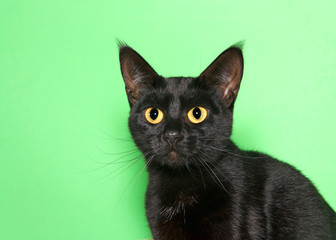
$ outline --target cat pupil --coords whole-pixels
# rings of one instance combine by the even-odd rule
[[[201,112],[199,108],[195,108],[193,111],[193,116],[197,119],[199,119],[201,115]]]
[[[158,110],[155,108],[154,108],[150,111],[150,115],[151,119],[155,120],[158,116]]]

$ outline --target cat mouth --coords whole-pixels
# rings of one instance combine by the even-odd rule
[[[171,160],[175,161],[179,159],[180,157],[180,156],[176,151],[175,149],[171,149],[171,150],[168,155],[169,160]]]

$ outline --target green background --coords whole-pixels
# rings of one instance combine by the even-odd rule
[[[140,239],[149,238],[150,234],[144,214],[144,196],[147,174],[143,169],[144,163],[132,142],[127,127],[127,120],[129,108],[119,68],[116,38],[123,40],[138,51],[163,76],[196,76],[225,49],[237,41],[246,40],[244,51],[245,61],[245,70],[240,92],[235,106],[233,139],[241,148],[263,151],[296,166],[312,180],[329,203],[336,209],[336,158],[335,154],[336,118],[336,47],[335,14],[336,2],[332,0],[314,1],[301,0],[295,1],[221,1],[217,0],[197,1],[188,0],[155,1],[59,0],[55,1],[35,0],[0,0],[0,240],[47,240]]]

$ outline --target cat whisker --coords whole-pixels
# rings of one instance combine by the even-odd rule
[[[153,159],[155,155],[154,153],[153,156],[152,154],[146,162],[139,175],[140,177],[146,167],[148,167]]]
[[[211,165],[214,169],[218,170],[222,170],[217,166],[216,166],[214,162],[217,160],[213,158],[212,158],[208,155],[203,154],[205,153],[200,152],[199,154],[205,158],[207,158],[211,160],[211,161],[206,162],[203,158],[203,162],[204,161],[209,165]],[[232,184],[231,180],[224,174],[222,174],[223,177],[231,184]]]
[[[183,162],[184,162],[187,169],[189,173],[193,174],[192,170],[190,169],[188,161],[186,160],[182,157]]]
[[[99,130],[99,131],[108,137],[113,140],[128,142],[134,142],[132,138],[133,137],[125,138],[115,137],[108,133],[102,130]]]
[[[203,145],[205,146],[213,149],[219,151],[227,153],[233,156],[246,158],[249,159],[264,159],[268,157],[265,156],[255,157],[253,156],[243,155],[231,152],[227,149],[218,148],[211,145]]]
[[[101,164],[103,165],[92,169],[80,171],[80,173],[88,173],[97,171],[107,167],[111,165],[122,164],[127,165],[127,163],[131,162],[140,155],[137,153],[140,151],[136,150],[138,151],[133,151],[132,153],[126,154],[123,156],[117,158],[109,162],[107,162],[97,161],[97,160],[90,157],[91,160],[96,163]],[[137,154],[137,156],[130,159],[122,160],[121,159],[128,157],[134,154]]]
[[[217,175],[204,159],[201,156],[197,155],[196,156],[200,161],[200,162],[208,172],[211,177],[218,186],[230,195],[230,194],[221,181],[218,177]]]
[[[121,195],[120,199],[118,203],[118,204],[120,203],[128,188],[129,188],[133,181],[138,181],[138,180],[141,176],[145,168],[149,166],[151,162],[155,155],[154,153],[153,155],[151,155],[144,165],[145,166],[141,166],[136,172],[128,183],[125,189]],[[148,153],[144,155],[145,159],[150,153]],[[138,170],[142,167],[141,172],[140,170],[140,174]]]
[[[196,162],[196,166],[198,169],[200,173],[202,180],[204,188],[205,191],[206,187],[203,174],[202,171],[202,170],[197,160]]]
[[[104,154],[109,155],[118,155],[127,153],[131,153],[139,151],[138,148],[134,148],[127,151],[122,152],[118,152],[114,153],[107,152],[101,149],[100,147],[96,146],[97,149]]]
[[[218,170],[222,170],[219,168],[218,169],[218,165],[217,167],[213,162],[214,161],[209,161],[208,164],[209,164],[214,168]],[[224,174],[222,174],[223,177],[231,184],[232,184],[231,180]],[[214,160],[216,159],[209,158],[208,156],[209,159]]]
[[[108,166],[116,164],[120,164],[124,163],[125,165],[130,162],[131,162],[140,155],[137,156],[137,157],[125,160],[122,160],[120,159],[122,159],[130,156],[139,152],[140,151],[136,150],[117,158],[110,162],[106,162],[94,161],[100,164],[103,164],[103,166],[98,167],[91,170],[89,171],[96,171],[104,168]],[[120,160],[121,160],[122,161],[118,161]]]
[[[110,176],[113,175],[113,176],[108,180],[111,180],[123,173],[135,164],[140,160],[144,158],[143,157],[142,154],[136,157],[129,160],[124,163],[123,165],[109,173],[97,180],[98,181],[99,181],[106,178]],[[112,174],[118,172],[117,174],[115,175]],[[126,167],[126,168],[123,167],[127,166]],[[119,173],[118,171],[120,171]]]
[[[214,141],[214,138],[208,137],[197,137],[198,140],[209,140]],[[219,140],[217,141],[220,142],[224,140],[230,140],[230,137],[223,137]]]
[[[206,164],[205,166],[203,159],[199,158],[197,158],[201,161],[200,162],[204,168],[209,174],[210,176],[219,187],[226,191],[225,188],[222,187],[213,176],[211,172],[210,173],[209,168]]]

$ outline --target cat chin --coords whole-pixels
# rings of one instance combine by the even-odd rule
[[[168,170],[168,169],[175,170],[182,170],[186,168],[186,163],[182,156],[179,153],[175,151],[170,151],[170,152],[164,155],[162,155],[154,161],[153,160],[153,165],[159,166],[161,169],[162,167],[164,168]],[[154,163],[155,162],[157,163]]]
[[[178,153],[174,150],[172,150],[168,155],[168,160],[171,161],[177,161],[181,159],[181,157],[179,153]]]
[[[177,161],[172,161],[168,160],[162,165],[167,171],[168,169],[173,170],[181,171],[185,169],[186,169],[186,165],[180,161],[176,160]]]

